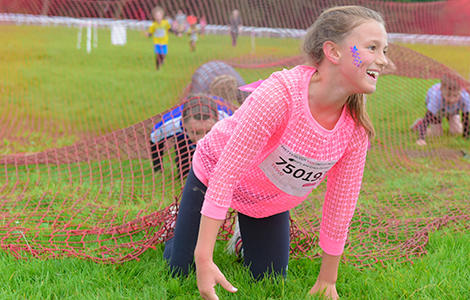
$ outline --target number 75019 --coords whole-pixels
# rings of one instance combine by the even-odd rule
[[[308,172],[305,170],[301,168],[297,168],[293,165],[289,163],[283,158],[279,156],[280,161],[279,162],[275,162],[276,165],[285,165],[282,170],[283,172],[287,174],[291,174],[295,178],[300,178],[305,181],[312,182],[319,180],[322,176],[324,172],[318,172],[316,173],[312,172]]]

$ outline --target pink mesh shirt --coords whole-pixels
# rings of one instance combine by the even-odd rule
[[[327,254],[340,255],[343,251],[350,221],[354,212],[361,185],[368,144],[368,137],[363,127],[357,126],[345,107],[333,130],[328,130],[319,125],[310,112],[308,104],[308,92],[309,82],[316,69],[306,66],[298,66],[292,69],[275,72],[254,91],[232,117],[219,121],[205,137],[198,142],[193,161],[193,169],[197,178],[207,186],[204,202],[201,213],[206,216],[216,219],[224,219],[229,207],[249,216],[257,218],[265,217],[286,211],[301,203],[316,186],[327,176],[327,189],[324,201],[320,234],[320,246]]]

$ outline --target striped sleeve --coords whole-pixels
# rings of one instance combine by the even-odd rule
[[[181,123],[181,117],[182,113],[183,105],[180,105],[168,112],[162,116],[162,120],[155,125],[150,135],[151,140],[153,143],[157,143],[164,139],[180,133],[183,131]]]

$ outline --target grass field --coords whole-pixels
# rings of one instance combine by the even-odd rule
[[[155,72],[151,41],[140,32],[128,31],[128,45],[120,47],[109,45],[109,30],[99,29],[99,47],[88,54],[83,49],[77,50],[77,29],[71,28],[2,25],[0,29],[0,127],[0,155],[22,152],[33,152],[72,144],[84,137],[97,136],[138,123],[162,112],[178,102],[195,69],[206,61],[217,59],[244,61],[270,60],[299,54],[299,40],[258,38],[253,49],[249,37],[241,37],[239,46],[233,50],[228,36],[205,36],[199,39],[196,53],[189,52],[188,39],[171,36],[169,55],[162,71]],[[469,141],[447,136],[440,139],[431,139],[427,148],[421,149],[414,144],[416,136],[409,131],[409,125],[424,113],[424,94],[435,81],[391,76],[380,78],[377,93],[368,97],[368,109],[378,133],[369,154],[359,204],[372,210],[390,203],[390,210],[402,211],[407,199],[426,202],[422,215],[410,211],[410,218],[429,217],[428,213],[443,214],[448,209],[468,208],[470,180],[468,174],[470,163],[461,157],[450,155],[461,150],[470,150]],[[139,260],[116,265],[105,265],[74,258],[17,260],[6,252],[0,253],[1,279],[0,299],[198,299],[195,277],[175,279],[168,275],[162,256],[162,244],[144,253]],[[360,269],[345,263],[341,264],[337,288],[343,299],[470,299],[470,234],[444,229],[430,234],[427,255],[415,259],[413,264],[387,261],[384,268],[378,264],[370,268]],[[115,185],[105,185],[105,191],[85,181],[78,189],[61,179],[64,171],[54,167],[35,168],[7,166],[0,177],[1,199],[17,199],[17,192],[22,192],[21,203],[11,204],[11,209],[21,211],[24,205],[41,197],[45,190],[55,192],[56,203],[68,197],[88,197],[97,203],[114,208],[117,215],[135,216],[143,209],[150,211],[165,205],[155,193],[155,182],[162,181],[161,177],[142,174],[152,179],[139,185],[116,203],[106,203],[122,192],[135,187],[134,181],[114,173],[116,178],[106,178]],[[320,261],[303,258],[291,260],[287,280],[269,279],[254,284],[246,269],[223,251],[224,243],[218,241],[214,258],[227,277],[240,291],[230,299],[304,299],[318,272]],[[468,78],[470,47],[448,47],[413,44],[412,48],[452,67]],[[277,68],[260,69],[238,69],[247,82],[265,78]],[[323,184],[298,210],[298,214],[311,208],[319,209],[325,188]],[[132,170],[132,161],[117,162],[111,161],[108,168]],[[168,195],[177,195],[179,188],[177,184]],[[218,288],[221,298],[228,298],[229,294]],[[19,184],[29,187],[23,191],[15,186]],[[99,162],[89,168],[101,168]],[[447,158],[438,153],[450,153]],[[98,220],[86,219],[90,224]],[[16,191],[10,194],[14,184]]]

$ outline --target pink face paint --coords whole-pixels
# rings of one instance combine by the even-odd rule
[[[355,44],[354,47],[350,47],[351,52],[354,59],[353,63],[356,67],[360,67],[362,61],[359,55],[358,50]]]

